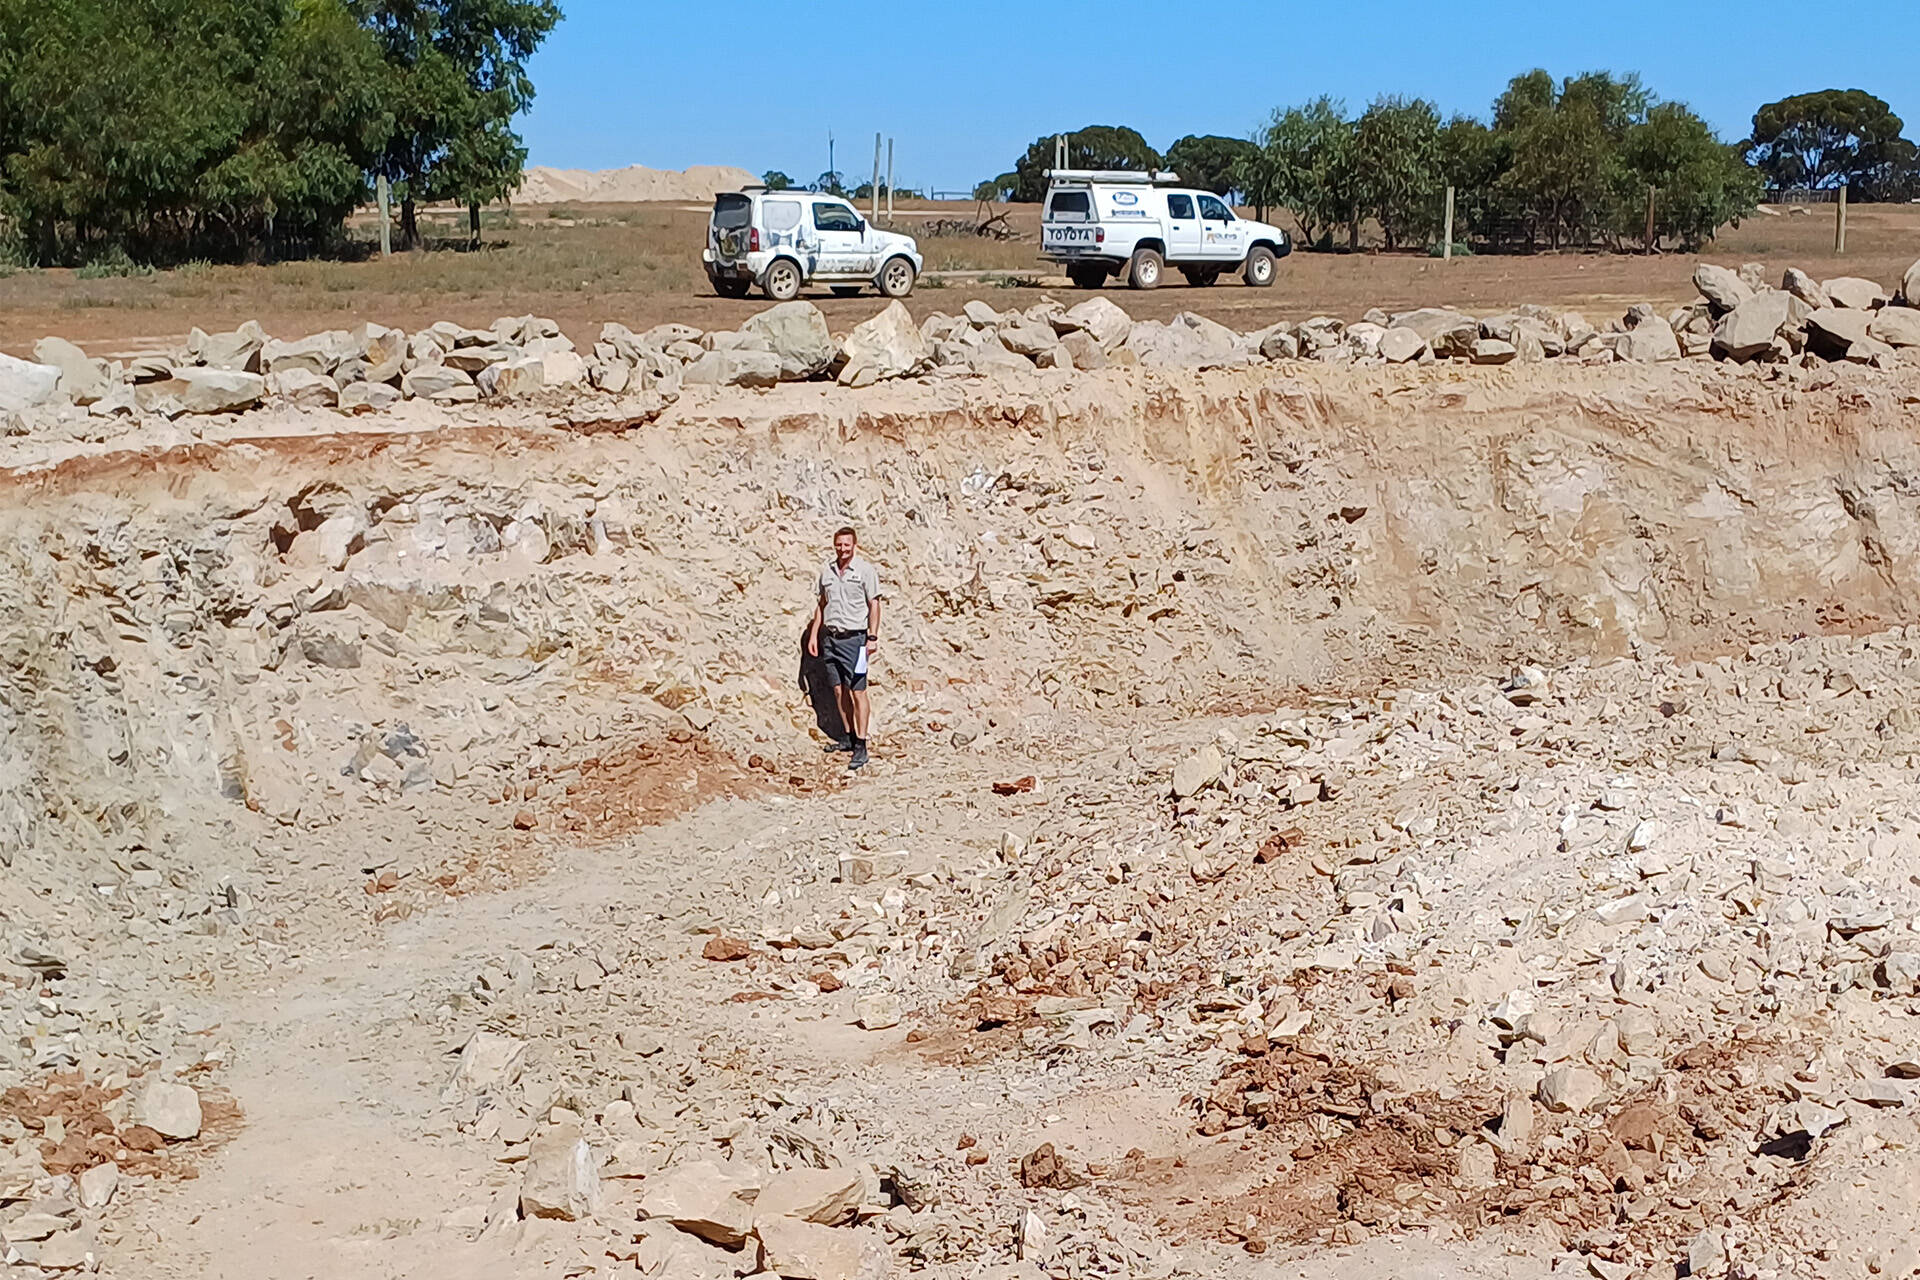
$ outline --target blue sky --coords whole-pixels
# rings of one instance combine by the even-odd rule
[[[855,179],[870,169],[875,130],[895,136],[897,180],[904,187],[962,189],[1005,170],[1036,136],[1095,123],[1133,125],[1161,150],[1182,133],[1248,134],[1274,107],[1329,93],[1359,107],[1381,92],[1429,97],[1444,111],[1483,114],[1511,75],[1539,65],[1559,76],[1590,69],[1635,70],[1660,97],[1688,102],[1728,139],[1744,137],[1761,102],[1822,87],[1863,88],[1886,99],[1920,138],[1920,0],[1854,0],[1828,7],[1802,0],[1605,0],[1601,3],[1483,0],[1454,5],[1398,0],[1259,4],[1246,0],[1047,0],[992,0],[670,3],[657,0],[561,0],[567,16],[531,64],[539,97],[521,124],[532,163],[577,168],[735,164],[756,172],[776,167],[805,182],[827,167],[827,132],[835,134],[839,167]]]

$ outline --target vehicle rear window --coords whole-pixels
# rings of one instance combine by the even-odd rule
[[[801,218],[801,208],[799,202],[790,200],[767,200],[763,206],[763,216],[767,230],[775,232],[790,231],[799,225]]]
[[[1047,215],[1050,220],[1069,222],[1082,222],[1091,220],[1091,195],[1085,191],[1060,191],[1051,194]]]
[[[1178,220],[1190,220],[1194,218],[1194,210],[1192,198],[1188,195],[1178,194],[1168,194],[1167,203],[1169,217]]]
[[[747,195],[736,193],[722,193],[715,196],[712,217],[713,225],[722,229],[735,229],[749,226],[751,219],[751,200]]]

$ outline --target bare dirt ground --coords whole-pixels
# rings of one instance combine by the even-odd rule
[[[673,320],[708,328],[731,328],[767,304],[758,298],[734,302],[713,296],[699,268],[706,214],[698,205],[583,205],[522,207],[507,215],[490,213],[483,251],[441,250],[383,261],[287,263],[266,268],[195,266],[142,278],[81,280],[66,270],[22,271],[0,278],[0,350],[23,354],[43,335],[58,334],[99,352],[178,344],[193,324],[212,331],[255,319],[276,336],[304,334],[371,320],[414,330],[444,318],[482,327],[500,314],[553,316],[583,346],[609,318],[639,330]],[[1693,255],[1646,257],[1575,253],[1467,258],[1447,264],[1410,255],[1295,253],[1271,290],[1248,290],[1231,277],[1207,291],[1174,284],[1150,294],[1113,291],[1137,319],[1161,319],[1191,309],[1244,330],[1319,314],[1355,318],[1372,307],[1456,306],[1487,312],[1527,301],[1616,316],[1638,301],[1675,305],[1693,301]],[[1894,281],[1920,251],[1920,206],[1856,206],[1851,213],[1848,257],[1833,258],[1830,208],[1816,207],[1803,216],[1758,217],[1724,234],[1703,257],[1732,266],[1759,260],[1775,281],[1787,265],[1800,265],[1821,279],[1846,273]],[[1011,218],[1025,239],[1009,243],[923,236],[929,271],[987,272],[938,287],[926,280],[911,302],[915,315],[957,311],[967,298],[982,297],[1001,310],[1023,308],[1047,293],[1072,301],[1073,288],[1037,257],[1038,210],[1014,205]],[[849,326],[872,313],[873,298],[835,299],[822,290],[815,300],[836,326]],[[903,230],[934,217],[971,216],[973,205],[918,205],[896,211]],[[464,227],[448,218],[440,233],[452,238]]]
[[[258,411],[198,433],[73,448],[0,473],[0,839],[6,843],[5,1071],[25,1090],[0,1113],[0,1228],[23,1275],[88,1264],[122,1277],[737,1276],[1098,1277],[1906,1277],[1920,1269],[1920,829],[1909,801],[1920,754],[1915,374],[1841,365],[1819,388],[1703,361],[1680,365],[1104,370],[891,385],[694,389],[628,430],[584,434],[537,408],[408,406],[405,416]],[[825,532],[853,522],[889,587],[872,770],[851,779],[827,756],[798,647]],[[177,1079],[206,1100],[202,1136],[174,1137],[153,1090]],[[802,1183],[824,1234],[793,1244],[798,1212],[752,1216]],[[73,1170],[121,1169],[104,1199],[41,1168],[69,1151]],[[102,1090],[85,1108],[36,1102],[75,1073]]]

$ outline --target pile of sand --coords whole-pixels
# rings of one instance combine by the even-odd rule
[[[515,203],[548,204],[579,202],[707,201],[717,192],[736,190],[757,180],[754,175],[739,167],[700,165],[681,171],[655,169],[637,165],[605,171],[574,170],[535,166],[526,170],[521,188],[514,194]]]

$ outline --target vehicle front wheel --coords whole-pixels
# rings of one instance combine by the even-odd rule
[[[861,293],[861,286],[831,286],[831,293],[836,297],[846,298],[857,296]]]
[[[770,265],[763,280],[762,291],[767,298],[773,301],[782,302],[794,299],[799,293],[802,283],[802,274],[797,263],[790,259],[780,258]]]
[[[1191,287],[1209,287],[1216,283],[1221,273],[1220,268],[1183,268],[1182,272]]]
[[[1158,252],[1149,248],[1137,249],[1130,262],[1128,284],[1135,290],[1148,290],[1156,288],[1161,280],[1163,260]]]
[[[1271,250],[1262,246],[1253,249],[1249,254],[1245,264],[1243,278],[1246,284],[1251,287],[1268,287],[1274,283],[1276,272],[1276,260]]]
[[[1108,270],[1102,266],[1081,265],[1068,267],[1067,273],[1070,280],[1076,287],[1083,289],[1098,289],[1103,286],[1109,275]]]
[[[881,293],[888,298],[899,299],[909,296],[913,289],[917,273],[911,261],[903,257],[893,257],[884,264],[878,278],[878,285]]]

